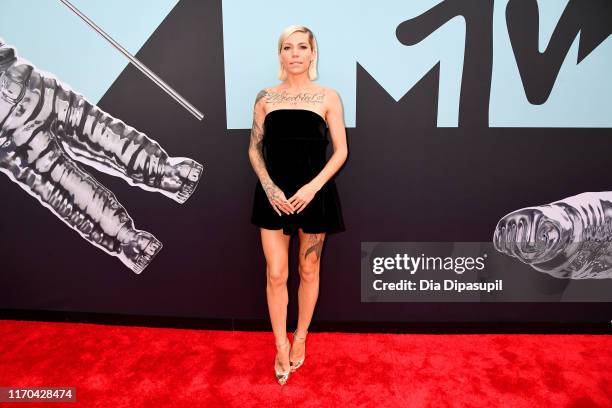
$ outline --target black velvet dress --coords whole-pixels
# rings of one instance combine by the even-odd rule
[[[329,143],[327,124],[321,115],[308,109],[276,109],[266,115],[263,125],[263,154],[267,170],[272,180],[283,192],[288,199],[304,185],[316,177],[326,164],[326,148]],[[281,211],[280,217],[271,205],[259,181],[255,189],[251,222],[258,227],[274,230],[283,230],[284,235],[291,235],[301,228],[306,233],[333,233],[345,230],[338,193],[332,177],[316,194],[312,201],[298,214],[287,214]]]

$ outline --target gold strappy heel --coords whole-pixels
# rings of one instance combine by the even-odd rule
[[[280,349],[284,349],[290,345],[288,338],[284,339],[286,340],[284,344],[276,344],[277,350],[274,367],[275,375],[277,380],[280,385],[284,385],[287,381],[289,377],[291,370],[290,368],[287,372],[281,371],[277,371],[277,362],[280,366],[280,361],[278,358],[278,354]]]
[[[303,364],[305,359],[305,354],[301,359],[296,361],[291,361],[290,359],[291,372],[295,371]],[[293,334],[293,344],[297,341],[306,343],[305,342],[306,338],[306,336],[308,332],[307,330],[304,336],[297,336],[297,329],[296,329]]]

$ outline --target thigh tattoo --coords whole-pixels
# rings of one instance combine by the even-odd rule
[[[303,254],[305,259],[311,253],[315,254],[317,260],[321,259],[320,258],[324,240],[324,234],[308,234],[308,247]]]

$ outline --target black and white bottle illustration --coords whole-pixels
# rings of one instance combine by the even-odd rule
[[[89,165],[102,172],[123,178],[131,185],[150,191],[158,192],[180,203],[184,203],[195,190],[203,170],[202,164],[188,158],[171,157],[152,139],[103,111],[50,75],[42,72],[28,62],[17,57],[15,48],[5,44],[0,38],[0,170],[89,242],[118,258],[135,273],[141,273],[163,246],[151,233],[136,229],[133,221],[113,193],[80,167],[79,162]]]
[[[612,192],[585,192],[550,204],[520,209],[505,216],[497,223],[493,239],[494,246],[499,251],[530,265],[537,270],[558,278],[573,279],[599,279],[612,278]]]

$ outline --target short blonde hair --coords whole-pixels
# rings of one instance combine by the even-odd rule
[[[278,45],[278,54],[280,55],[284,41],[291,35],[296,32],[302,32],[308,34],[309,43],[314,54],[314,58],[308,69],[308,76],[310,80],[315,80],[317,77],[317,72],[318,50],[317,43],[314,35],[311,30],[304,26],[300,25],[291,25],[283,30],[279,38]],[[278,79],[285,81],[288,75],[279,59]]]

